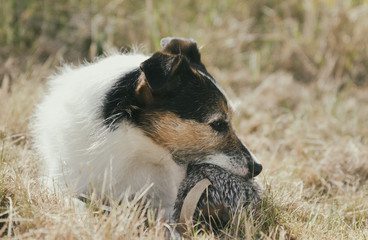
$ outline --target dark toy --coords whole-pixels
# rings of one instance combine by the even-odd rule
[[[173,217],[176,222],[180,223],[184,219],[180,219],[182,209],[184,201],[189,192],[202,180],[207,178],[211,183],[205,190],[203,186],[203,190],[197,194],[201,194],[197,203],[192,219],[194,223],[199,222],[210,224],[213,229],[219,229],[225,226],[229,221],[237,209],[242,208],[246,208],[249,210],[253,210],[262,197],[262,187],[253,179],[248,179],[233,174],[213,164],[193,164],[188,166],[187,175],[181,184],[178,193],[174,208],[174,213]]]

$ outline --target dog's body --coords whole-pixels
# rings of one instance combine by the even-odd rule
[[[215,164],[236,174],[249,178],[258,174],[262,168],[255,160],[253,156],[235,135],[230,122],[231,110],[222,91],[201,62],[196,43],[191,40],[166,38],[162,40],[163,50],[149,57],[137,54],[111,56],[94,63],[78,68],[67,67],[60,75],[51,80],[49,92],[38,106],[33,123],[33,131],[36,147],[45,161],[46,175],[50,183],[63,189],[67,187],[76,194],[87,193],[92,186],[103,191],[115,200],[129,188],[135,192],[152,183],[150,194],[161,200],[155,202],[165,209],[167,214],[171,214],[179,185],[185,175],[186,167],[190,162],[201,161]]]

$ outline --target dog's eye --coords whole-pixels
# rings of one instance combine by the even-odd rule
[[[224,132],[228,131],[229,127],[229,126],[228,122],[222,120],[219,120],[212,122],[209,124],[212,128],[212,129],[218,132]]]

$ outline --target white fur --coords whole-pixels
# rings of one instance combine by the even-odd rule
[[[241,167],[235,168],[228,164],[231,162],[231,157],[227,156],[226,154],[218,153],[219,154],[211,155],[207,156],[203,162],[213,164],[218,166],[229,171],[241,176],[245,176],[248,172],[250,170],[246,167]]]
[[[48,180],[49,184],[62,190],[69,190],[76,195],[85,193],[92,185],[117,200],[128,188],[134,193],[150,183],[154,184],[150,192],[161,199],[161,205],[169,215],[172,210],[180,182],[184,178],[185,170],[176,165],[168,152],[143,134],[141,130],[126,122],[121,123],[118,129],[110,132],[102,122],[101,111],[104,96],[118,79],[127,72],[137,67],[148,57],[141,55],[123,55],[117,54],[79,68],[66,67],[59,76],[55,76],[49,83],[49,91],[37,107],[32,126],[35,144],[36,148],[45,162],[45,176]]]

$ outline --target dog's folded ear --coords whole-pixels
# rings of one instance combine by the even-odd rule
[[[196,43],[193,39],[175,38],[163,38],[161,41],[162,50],[154,54],[147,60],[141,63],[140,68],[143,73],[140,81],[137,87],[136,92],[138,99],[145,104],[149,104],[153,101],[155,97],[161,97],[174,92],[174,90],[178,88],[187,74],[191,73],[190,63],[194,63],[201,66],[205,69],[200,60],[200,54]]]
[[[199,64],[202,64],[200,59],[200,55],[199,50],[198,50],[196,41],[194,39],[176,38],[170,37],[166,37],[168,38],[163,38],[160,43],[162,48],[163,48],[162,52],[167,52],[173,54],[186,56],[191,62]]]
[[[189,69],[189,65],[186,59],[181,56],[157,52],[152,56],[141,64],[140,68],[144,74],[147,82],[152,91],[159,91],[164,90],[168,91],[173,90],[173,88],[177,86],[178,80],[176,77],[178,75]]]
[[[143,102],[147,103],[153,100],[153,96],[162,96],[168,94],[172,92],[177,88],[178,88],[183,79],[184,75],[190,71],[190,67],[188,62],[186,58],[180,55],[175,55],[163,52],[157,52],[145,61],[141,63],[140,68],[143,73],[140,82],[137,87],[136,92],[138,96]]]
[[[172,88],[174,83],[170,79],[183,68],[188,65],[183,57],[174,55],[157,52],[148,59],[142,63],[141,63],[140,67],[145,76],[147,83],[152,90],[153,91],[159,91],[165,89],[169,90]]]

